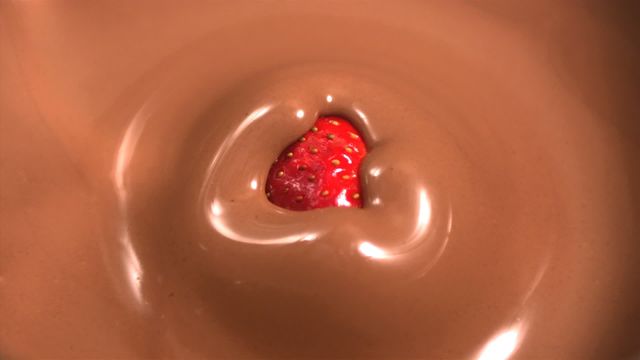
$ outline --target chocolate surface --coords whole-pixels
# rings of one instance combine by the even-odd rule
[[[182,2],[4,2],[0,7],[0,358],[284,358],[358,357],[480,359],[596,359],[640,356],[640,242],[640,128],[637,101],[640,97],[640,37],[637,30],[637,6],[494,1],[461,4],[402,2]],[[287,211],[268,202],[264,192],[267,171],[281,150],[324,114],[347,117],[364,135],[369,151],[360,172],[365,197],[363,209],[329,208],[304,212]]]

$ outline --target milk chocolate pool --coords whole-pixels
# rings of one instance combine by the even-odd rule
[[[0,358],[421,358],[444,359],[612,359],[640,357],[640,216],[640,91],[638,7],[631,2],[482,1],[452,2],[291,2],[99,1],[2,1],[0,7]],[[264,193],[267,171],[279,152],[323,115],[343,115],[363,133],[370,151],[360,171],[365,198],[363,209],[330,208],[303,212],[286,211],[270,203]]]

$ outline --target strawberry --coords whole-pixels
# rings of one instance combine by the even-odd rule
[[[347,121],[339,117],[327,116],[317,119],[313,127],[299,139],[287,147],[278,157],[269,172],[266,187],[266,195],[272,203],[290,210],[308,210],[333,206],[338,207],[362,207],[362,198],[358,173],[361,162],[367,151],[359,132]]]

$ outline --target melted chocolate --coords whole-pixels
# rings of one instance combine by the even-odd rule
[[[640,201],[639,127],[636,100],[640,96],[637,34],[629,29],[634,18],[602,9],[533,2],[518,8],[510,2],[492,2],[488,5],[315,3],[183,5],[143,2],[123,5],[100,1],[89,3],[1,3],[0,30],[0,160],[0,357],[234,357],[394,357],[501,359],[509,358],[611,358],[638,355],[638,205]],[[363,133],[370,151],[359,173],[367,196],[363,209],[330,208],[305,212],[288,211],[269,203],[264,193],[267,170],[280,151],[312,125],[318,115],[344,115]]]

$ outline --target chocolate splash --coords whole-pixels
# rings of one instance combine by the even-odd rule
[[[369,4],[313,2],[208,4],[92,1],[88,2],[0,2],[0,323],[0,356],[11,358],[375,357],[466,358],[617,358],[639,354],[638,215],[640,176],[637,100],[639,96],[637,9],[612,10],[600,5],[565,5],[555,2],[492,1],[474,5],[373,2]],[[326,209],[301,213],[284,212],[266,200],[263,189],[270,162],[287,143],[325,113],[352,119],[373,147],[360,171],[368,192],[364,209]]]

